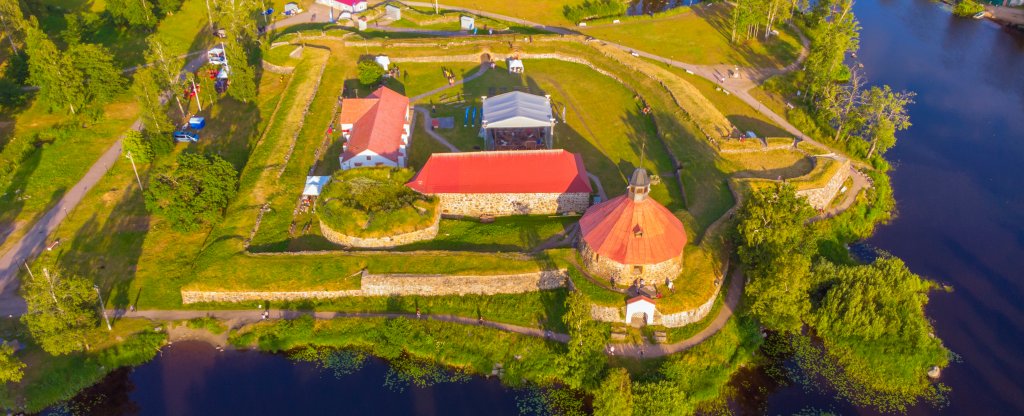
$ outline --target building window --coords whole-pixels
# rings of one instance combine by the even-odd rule
[[[371,156],[366,156],[366,160],[368,161],[373,159],[372,158]]]
[[[638,275],[642,274],[643,272],[643,266],[633,266],[633,274]]]

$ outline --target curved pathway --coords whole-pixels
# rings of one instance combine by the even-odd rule
[[[209,317],[241,324],[247,324],[262,321],[263,310],[145,310],[133,312],[129,312],[122,310],[108,310],[107,313],[118,318],[143,318],[166,321],[184,320],[196,318]],[[481,321],[476,319],[452,315],[432,315],[424,314],[419,319],[423,319],[467,325],[478,325],[534,337],[543,337],[556,341],[564,343],[568,342],[570,338],[567,334],[557,333],[537,328],[528,327],[485,320]],[[269,313],[269,320],[290,320],[305,316],[311,316],[316,319],[353,318],[402,318],[417,319],[415,314],[395,313],[330,312],[326,311],[274,310]]]

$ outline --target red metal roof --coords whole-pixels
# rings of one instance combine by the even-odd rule
[[[687,237],[681,221],[666,208],[649,197],[636,201],[627,194],[609,200],[589,208],[579,222],[582,238],[598,254],[618,263],[629,265],[639,265],[660,263],[681,255],[687,242]]]
[[[425,165],[407,185],[414,190],[427,194],[452,193],[590,193],[592,190],[582,158],[578,155],[561,149],[553,150],[475,152],[469,153],[434,153]]]
[[[630,304],[641,301],[645,301],[652,304],[655,304],[654,300],[644,295],[640,295],[630,299],[625,303]]]
[[[343,4],[350,6],[354,6],[359,3],[366,2],[366,0],[334,0],[335,2]]]
[[[367,98],[356,100],[351,111],[346,115],[345,106],[349,105],[348,100],[343,102],[342,119],[343,124],[353,123],[352,132],[347,143],[347,150],[342,153],[342,160],[349,160],[365,150],[370,150],[397,163],[409,105],[409,99],[402,95],[385,87],[381,87]],[[344,117],[353,117],[358,114],[358,120],[346,122]]]

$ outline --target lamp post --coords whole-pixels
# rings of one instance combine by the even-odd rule
[[[94,285],[94,288],[98,296],[99,305],[107,327],[108,331],[113,331],[107,314],[102,300],[102,296],[98,285]]]
[[[144,190],[142,185],[141,180],[138,174],[137,169],[130,151],[126,152],[126,156],[130,161],[138,183],[140,187],[140,190]]]

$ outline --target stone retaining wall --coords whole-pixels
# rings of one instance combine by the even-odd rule
[[[336,291],[227,291],[181,290],[183,304],[211,302],[281,301],[292,301],[314,299],[329,299],[349,297],[384,296],[432,296],[478,294],[489,295],[533,292],[540,290],[549,290],[565,287],[568,277],[566,270],[544,270],[539,272],[499,275],[412,275],[404,274],[376,275],[364,274],[361,280],[361,289]]]
[[[850,175],[850,161],[847,159],[839,161],[840,167],[824,187],[800,190],[795,193],[799,196],[805,197],[811,206],[819,210],[827,208],[831,202],[836,196],[843,184]]]
[[[415,242],[433,239],[437,235],[439,227],[440,216],[438,213],[429,227],[412,232],[388,236],[373,238],[364,238],[347,235],[337,231],[331,228],[322,221],[320,221],[320,227],[322,235],[327,239],[333,243],[348,247],[369,248],[390,248]]]
[[[589,193],[568,193],[564,194],[550,193],[524,194],[495,194],[435,194],[438,198],[441,212],[445,215],[476,217],[484,215],[506,216],[511,215],[549,215],[573,212],[580,213],[585,212],[589,205]]]
[[[624,307],[610,307],[591,304],[590,313],[592,319],[605,322],[623,322]]]
[[[269,62],[263,59],[262,64],[263,69],[269,72],[279,74],[286,75],[290,74],[294,71],[295,67],[289,67],[276,65]]]
[[[716,290],[713,296],[708,299],[708,301],[694,309],[670,314],[662,314],[659,312],[655,314],[654,321],[655,325],[662,325],[671,328],[679,327],[691,324],[699,321],[705,318],[712,309],[718,294],[720,290]]]

